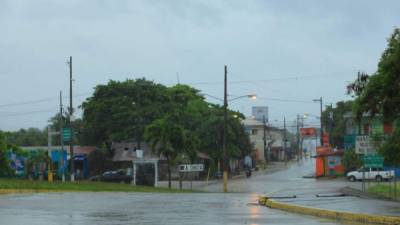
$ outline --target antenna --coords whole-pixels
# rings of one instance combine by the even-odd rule
[[[177,72],[176,76],[177,74],[177,79],[179,85],[180,83],[179,72]]]

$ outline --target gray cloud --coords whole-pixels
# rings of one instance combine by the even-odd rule
[[[68,91],[68,69],[65,63],[69,55],[74,56],[75,94],[90,93],[95,85],[106,82],[110,79],[122,80],[128,78],[144,77],[169,85],[177,82],[176,73],[178,72],[183,83],[218,82],[213,85],[194,85],[206,93],[222,97],[223,64],[229,65],[229,80],[268,80],[274,78],[315,75],[323,76],[280,81],[260,82],[249,84],[231,84],[228,91],[233,95],[256,93],[263,97],[310,100],[322,95],[328,103],[350,98],[345,95],[345,84],[354,78],[358,70],[374,72],[381,53],[386,45],[386,39],[399,22],[400,3],[393,1],[380,2],[376,1],[336,1],[332,2],[312,1],[293,1],[289,4],[282,1],[158,1],[154,0],[148,1],[24,1],[0,1],[0,105],[10,103],[53,97],[54,101],[38,104],[0,108],[0,129],[15,129],[32,126],[43,127],[47,119],[57,111],[58,90]],[[283,115],[293,117],[298,113],[318,113],[318,105],[262,100],[254,102],[240,100],[230,104],[231,108],[241,110],[248,115],[251,105],[269,105],[271,117],[282,120]],[[28,112],[41,110],[55,110],[51,112],[6,117],[7,112]],[[78,97],[75,102],[77,106],[85,97]]]

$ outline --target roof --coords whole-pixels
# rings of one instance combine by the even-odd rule
[[[111,148],[111,149],[114,153],[112,161],[118,162],[129,161],[138,160],[137,154],[137,150],[139,150],[136,142],[128,141],[126,142],[113,142]],[[160,159],[156,155],[152,153],[150,147],[145,143],[141,143],[141,148],[140,148],[143,152],[143,160],[150,159]]]
[[[241,121],[242,125],[245,127],[261,127],[261,129],[264,125],[264,123],[259,121],[253,118],[249,117]],[[268,124],[266,124],[267,129],[270,131],[280,131],[280,129],[272,126]]]
[[[198,158],[205,159],[209,159],[210,161],[211,157],[210,156],[204,153],[200,152],[198,152],[197,155]]]
[[[251,118],[247,118],[241,121],[241,123],[245,126],[261,126],[262,128],[263,124],[263,123],[255,119]]]

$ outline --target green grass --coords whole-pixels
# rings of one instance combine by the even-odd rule
[[[124,192],[147,192],[166,193],[170,193],[193,192],[191,191],[181,191],[176,189],[160,188],[151,187],[145,186],[134,186],[130,184],[110,183],[100,182],[96,182],[80,181],[72,183],[68,182],[63,183],[59,181],[52,182],[42,181],[33,181],[18,179],[0,179],[0,189],[19,189],[17,190],[29,189],[38,191],[42,190],[59,191],[80,191],[97,192],[101,191]]]
[[[389,198],[393,198],[394,194],[394,186],[392,182],[388,182],[383,184],[378,184],[371,186],[368,188],[368,192],[375,195]],[[400,195],[400,185],[398,182],[397,185],[396,189],[397,195]]]

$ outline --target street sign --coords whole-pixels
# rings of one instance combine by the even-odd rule
[[[370,136],[357,136],[356,139],[356,149],[355,149],[357,154],[371,154],[375,153],[375,151],[369,137]]]
[[[70,128],[63,128],[62,133],[63,142],[64,141],[71,141],[72,137],[72,129]]]
[[[183,165],[179,165],[179,171],[182,172],[200,172],[204,170],[204,164],[181,164]]]
[[[365,155],[363,158],[364,162],[364,166],[367,167],[376,167],[380,168],[383,167],[384,158],[380,156],[376,155]]]

